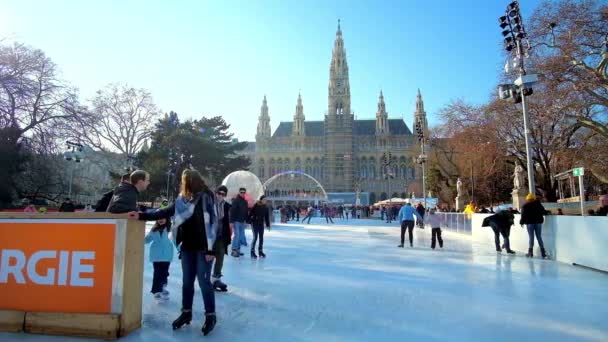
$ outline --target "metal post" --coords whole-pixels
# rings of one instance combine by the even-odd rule
[[[426,191],[426,187],[425,166],[426,162],[425,147],[425,142],[423,138],[421,146],[421,155],[422,173],[423,193],[423,198],[424,206],[425,210],[427,207],[427,203],[426,198],[427,196]]]
[[[581,216],[585,216],[584,209],[584,193],[585,193],[583,185],[583,176],[579,176],[579,184],[580,202]]]
[[[69,187],[68,198],[71,198],[72,189],[73,175],[74,170],[74,166],[73,165],[70,169],[70,178]]]
[[[170,169],[167,173],[167,183],[166,192],[167,200],[169,200],[170,195],[169,197],[170,176],[171,174]]]
[[[519,88],[520,89],[522,100],[522,105],[524,121],[525,142],[526,148],[527,164],[528,180],[529,194],[535,194],[535,186],[534,171],[532,159],[530,137],[530,132],[524,92],[525,86]],[[524,62],[524,58],[523,49],[520,41],[516,40],[520,65],[520,77],[525,75]]]

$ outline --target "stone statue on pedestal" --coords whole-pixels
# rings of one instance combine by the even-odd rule
[[[515,168],[514,173],[514,190],[519,190],[524,188],[524,171],[522,167],[518,164]]]
[[[457,193],[457,197],[461,197],[462,195],[462,182],[460,178],[457,179],[456,187]]]
[[[457,181],[456,185],[456,189],[457,193],[455,206],[457,211],[461,211],[464,210],[464,199],[463,195],[462,182],[460,178],[458,178]]]
[[[514,188],[512,194],[513,208],[520,210],[525,202],[526,193],[525,184],[524,168],[521,165],[517,164],[514,171],[513,178],[513,182]]]

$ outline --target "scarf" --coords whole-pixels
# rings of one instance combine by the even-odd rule
[[[193,215],[195,208],[199,201],[202,201],[202,206],[203,210],[205,230],[209,249],[212,249],[216,239],[217,233],[217,224],[214,223],[217,216],[215,207],[213,203],[213,199],[206,193],[199,193],[194,196],[192,200],[188,200],[182,196],[178,196],[175,202],[175,212],[173,218],[172,216],[173,225],[171,229],[174,243],[176,242],[177,232],[180,226]]]

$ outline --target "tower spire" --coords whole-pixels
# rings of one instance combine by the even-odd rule
[[[376,115],[376,135],[384,135],[389,134],[388,115],[386,108],[383,93],[381,89],[378,101],[378,107]]]
[[[416,103],[416,110],[414,114],[415,118],[413,127],[416,127],[416,123],[419,122],[422,126],[424,132],[426,136],[428,132],[428,124],[425,110],[424,109],[424,104],[420,90],[421,89],[418,89]]]
[[[305,134],[305,118],[303,109],[303,105],[301,95],[299,92],[298,96],[294,118],[292,133],[295,136],[304,136]]]
[[[266,95],[264,95],[263,101],[260,110],[260,114],[258,118],[257,132],[256,136],[256,140],[267,138],[270,138],[271,134],[270,121],[269,112]]]
[[[338,27],[335,40],[330,64],[329,93],[328,115],[340,115],[344,114],[349,115],[351,114],[350,88],[348,70],[348,66],[342,33],[341,29],[340,20],[338,20]]]

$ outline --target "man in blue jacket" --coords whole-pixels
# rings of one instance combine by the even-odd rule
[[[410,202],[408,200],[405,206],[403,206],[399,212],[398,216],[401,223],[401,244],[397,246],[403,248],[404,246],[405,231],[408,230],[409,236],[410,247],[413,247],[413,237],[414,219],[414,215],[421,224],[422,222],[422,218],[416,210],[412,207]]]

